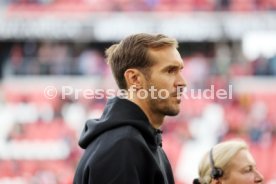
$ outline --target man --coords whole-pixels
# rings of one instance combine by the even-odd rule
[[[199,178],[194,180],[193,184],[263,184],[263,176],[258,170],[256,166],[255,160],[252,155],[247,145],[244,141],[236,140],[232,140],[230,141],[226,141],[216,145],[207,153],[206,153],[201,162],[199,168]]]
[[[179,113],[180,98],[179,91],[186,85],[181,75],[181,70],[183,66],[182,58],[177,50],[178,44],[176,40],[160,34],[159,35],[143,34],[144,33],[128,36],[118,44],[112,45],[106,52],[108,63],[111,67],[113,74],[120,89],[129,90],[126,94],[126,99],[116,97],[108,101],[100,119],[88,120],[82,133],[79,143],[85,150],[77,168],[74,179],[74,184],[173,184],[174,182],[171,166],[161,146],[161,132],[160,128],[166,115],[173,116]]]

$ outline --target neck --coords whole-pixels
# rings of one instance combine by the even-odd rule
[[[127,99],[131,101],[140,107],[146,115],[149,120],[149,121],[153,128],[158,129],[160,128],[163,123],[164,119],[165,116],[160,114],[155,113],[157,112],[152,112],[152,111],[148,105],[148,103],[144,100],[142,100],[135,98],[131,99]]]

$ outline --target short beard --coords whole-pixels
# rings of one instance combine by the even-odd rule
[[[157,99],[152,99],[150,94],[147,99],[147,101],[152,112],[162,115],[167,116],[177,116],[175,115],[179,114],[179,109],[177,110],[174,109],[169,106],[165,103],[163,107],[161,106],[160,108],[160,104],[163,104],[163,102],[166,102],[169,99],[162,99],[157,97]],[[147,71],[146,74],[144,74],[145,77],[148,82],[147,86],[146,87],[148,92],[152,86],[155,87],[151,82],[151,72],[149,71]],[[170,95],[168,98],[170,98],[171,94]]]
[[[150,96],[147,100],[150,108],[153,111],[151,112],[157,113],[161,115],[168,116],[177,116],[175,115],[179,114],[179,109],[175,110],[177,109],[170,108],[170,106],[166,104],[166,101],[169,99],[162,99],[158,98],[156,99],[152,99]]]

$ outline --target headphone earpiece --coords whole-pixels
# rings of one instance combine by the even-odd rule
[[[224,173],[222,169],[215,166],[214,160],[213,157],[213,147],[210,151],[210,152],[209,156],[210,155],[211,171],[211,178],[215,179],[216,180],[222,177]]]
[[[211,177],[216,180],[222,177],[223,175],[223,170],[219,168],[215,167],[213,169],[212,167],[211,173]]]

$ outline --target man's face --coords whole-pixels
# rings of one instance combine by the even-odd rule
[[[154,64],[151,68],[151,74],[146,84],[145,88],[148,89],[152,88],[156,89],[154,96],[151,95],[147,98],[149,107],[152,113],[156,113],[162,115],[167,115],[171,116],[179,114],[180,109],[180,94],[176,91],[182,91],[186,85],[184,80],[181,74],[181,70],[183,67],[183,61],[179,53],[176,48],[172,47],[167,47],[160,49],[150,49],[149,53],[151,58],[153,59]]]
[[[233,158],[229,164],[230,164],[229,174],[227,173],[226,177],[222,179],[222,184],[248,184],[263,183],[263,177],[260,172],[256,169],[256,165],[254,159],[250,153],[249,151],[244,149],[244,150],[239,151],[237,155]]]

